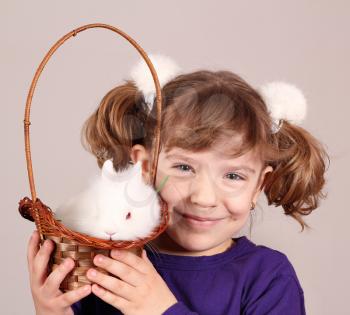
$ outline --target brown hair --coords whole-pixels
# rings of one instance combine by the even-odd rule
[[[278,133],[272,135],[270,127],[272,123],[268,110],[260,94],[239,76],[229,71],[216,71],[201,70],[190,73],[181,74],[162,87],[162,114],[160,150],[169,151],[173,146],[197,152],[211,148],[219,138],[238,135],[242,136],[239,146],[226,153],[233,157],[241,155],[251,149],[257,150],[266,165],[271,165],[274,170],[266,176],[263,186],[269,205],[282,206],[286,214],[300,222],[303,232],[304,226],[309,227],[300,216],[309,214],[318,207],[320,198],[326,197],[322,191],[325,181],[324,177],[328,156],[322,144],[303,128],[285,121]],[[143,96],[132,81],[125,81],[125,83],[114,88],[105,95],[96,111],[86,121],[82,130],[82,142],[85,148],[95,155],[100,168],[106,159],[112,158],[116,171],[128,167],[131,147],[136,144],[142,144],[149,152],[153,151],[155,126],[156,106],[150,111],[144,101]]]

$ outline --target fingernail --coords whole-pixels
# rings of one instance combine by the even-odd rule
[[[95,277],[97,274],[96,270],[92,269],[89,271],[90,276]]]
[[[64,260],[64,264],[66,267],[70,267],[71,266],[71,262],[68,258]]]

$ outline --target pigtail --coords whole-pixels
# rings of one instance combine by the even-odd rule
[[[310,228],[303,220],[301,216],[310,214],[315,209],[319,206],[320,199],[327,197],[322,190],[325,183],[326,162],[330,162],[329,157],[322,144],[307,131],[301,127],[284,121],[283,126],[280,131],[273,135],[274,139],[274,145],[280,158],[275,160],[272,164],[274,171],[268,174],[265,180],[264,191],[267,197],[268,205],[282,206],[286,215],[290,215],[300,223],[303,232],[305,226]]]
[[[133,81],[126,81],[126,83],[116,87],[111,90],[104,96],[95,112],[87,119],[83,125],[81,132],[81,142],[84,148],[96,156],[98,165],[101,168],[105,160],[109,159],[113,159],[113,164],[116,171],[126,169],[130,163],[130,148],[137,143],[142,144],[146,136],[145,127],[145,123],[147,116],[147,106],[142,95],[137,89]]]

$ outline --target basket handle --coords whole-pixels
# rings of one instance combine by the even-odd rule
[[[37,198],[35,188],[31,156],[29,127],[31,124],[30,119],[30,111],[32,99],[37,82],[46,64],[55,51],[68,39],[77,35],[78,33],[91,28],[103,28],[111,30],[115,32],[123,37],[132,44],[141,55],[145,61],[151,72],[153,80],[155,85],[156,93],[157,119],[156,132],[155,130],[156,139],[155,150],[154,148],[153,164],[151,170],[151,177],[154,186],[155,184],[156,175],[158,160],[158,156],[160,144],[161,109],[161,90],[157,74],[153,65],[146,53],[134,39],[119,29],[108,24],[96,23],[81,26],[71,31],[59,39],[51,48],[44,57],[36,71],[35,75],[32,81],[27,98],[25,110],[24,124],[25,146],[25,150],[28,174],[32,200],[34,203]]]

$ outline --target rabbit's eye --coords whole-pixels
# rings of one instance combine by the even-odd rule
[[[130,219],[131,217],[131,212],[128,212],[127,217],[126,215],[126,219]]]

